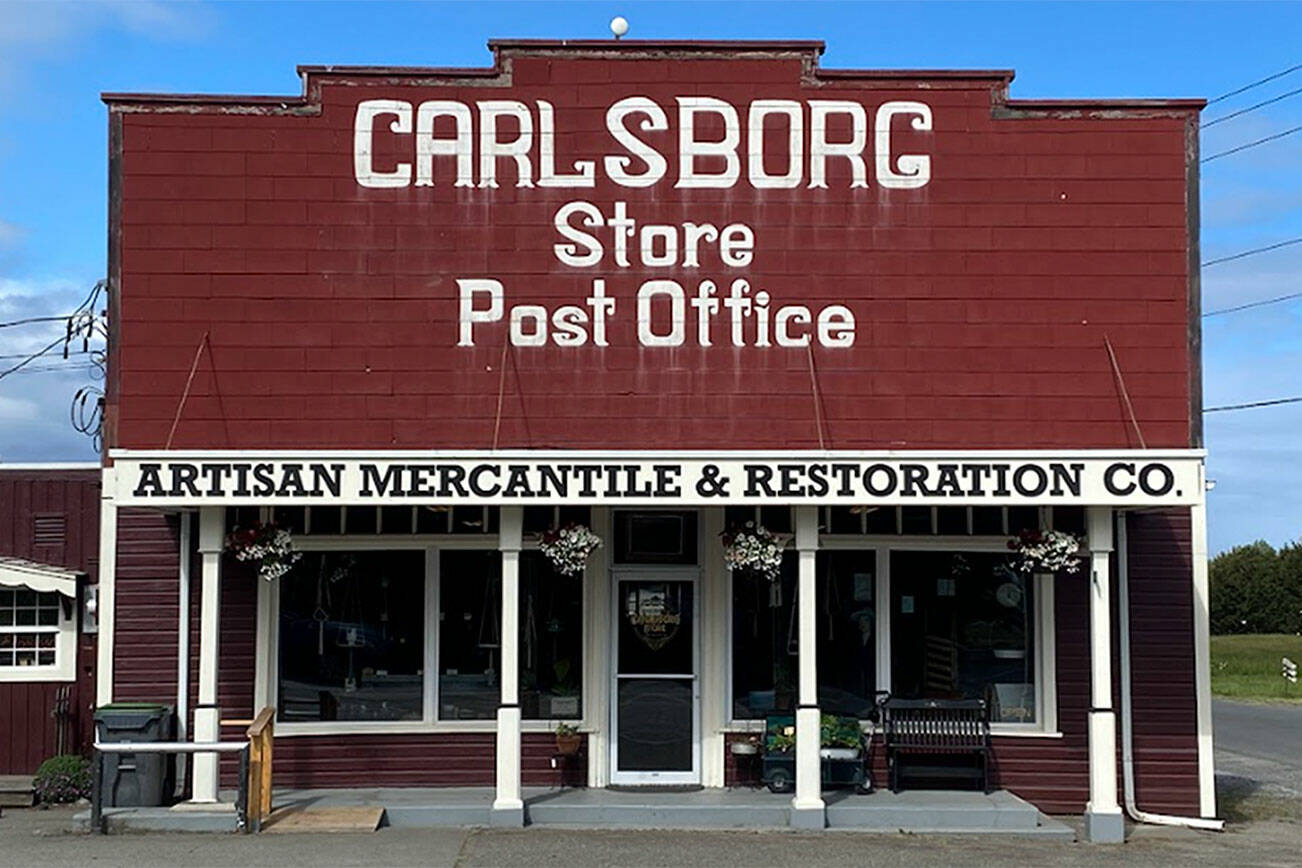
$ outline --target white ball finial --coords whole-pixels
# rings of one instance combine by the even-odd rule
[[[629,27],[628,20],[621,16],[617,16],[610,21],[610,29],[615,38],[618,39],[627,34]]]

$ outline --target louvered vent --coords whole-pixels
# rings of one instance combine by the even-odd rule
[[[33,546],[63,546],[66,541],[66,517],[61,514],[48,514],[33,516]]]

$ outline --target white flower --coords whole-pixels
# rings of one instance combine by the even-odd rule
[[[730,571],[754,572],[762,575],[770,581],[776,581],[780,574],[786,540],[776,535],[762,526],[754,526],[753,522],[747,522],[744,530],[731,534],[725,534],[724,558],[725,564]]]
[[[591,552],[602,545],[602,540],[585,525],[571,525],[545,535],[539,547],[558,573],[569,576],[581,573]]]

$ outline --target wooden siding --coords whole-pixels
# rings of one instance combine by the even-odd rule
[[[1153,811],[1195,813],[1198,805],[1194,680],[1192,668],[1192,609],[1189,518],[1186,509],[1129,515],[1132,650],[1135,657],[1135,713],[1137,785],[1140,806]],[[281,737],[276,744],[276,786],[490,786],[494,776],[494,736],[487,733]],[[1089,658],[1085,576],[1059,576],[1055,596],[1059,738],[996,737],[994,781],[1051,813],[1080,813],[1088,798],[1087,733]],[[119,697],[175,701],[176,518],[127,513],[120,531],[118,669]],[[223,564],[219,700],[224,719],[252,717],[257,580],[247,566],[227,558]],[[531,785],[555,784],[558,772],[550,768],[552,737],[547,732],[524,735],[524,782]],[[191,599],[191,708],[197,700],[199,574],[196,561]],[[234,758],[223,761],[223,780],[233,784]],[[734,757],[727,755],[727,782],[737,783]],[[237,738],[241,727],[227,728],[222,735]],[[1120,674],[1114,684],[1119,709]]]
[[[0,553],[84,572],[91,583],[97,579],[100,478],[98,470],[6,470],[0,467]],[[51,715],[59,688],[71,684],[69,725],[65,747],[69,752],[84,753],[89,742],[94,697],[93,678],[95,636],[81,632],[78,624],[76,678],[73,682],[0,683],[0,774],[31,774],[43,760],[56,753],[56,721]],[[57,516],[62,518],[63,534],[37,537],[37,519]]]

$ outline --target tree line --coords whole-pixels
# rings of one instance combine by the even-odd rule
[[[1218,555],[1209,562],[1211,633],[1216,634],[1257,633],[1302,633],[1302,541],[1276,549],[1266,542],[1260,541],[1235,547]]]

